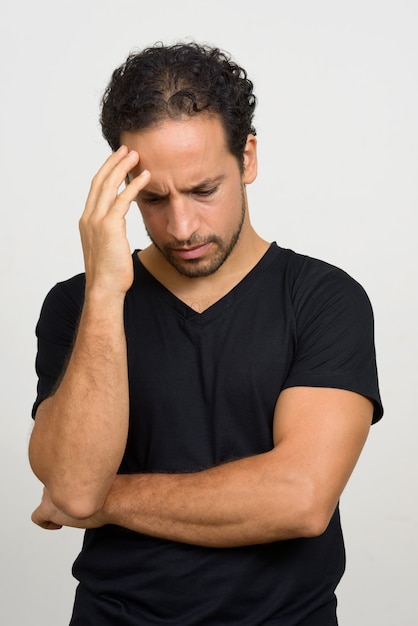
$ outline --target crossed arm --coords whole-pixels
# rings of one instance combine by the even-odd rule
[[[31,438],[29,452],[32,469],[45,486],[42,502],[32,515],[34,523],[52,529],[67,526],[90,528],[110,523],[153,536],[194,544],[219,547],[245,545],[319,534],[325,530],[365,442],[372,418],[372,402],[356,393],[337,389],[297,387],[284,390],[279,396],[274,417],[274,446],[271,451],[191,474],[156,474],[116,475],[126,446],[129,407],[126,345],[123,324],[123,303],[125,294],[132,282],[132,261],[124,230],[125,216],[130,203],[149,180],[149,172],[134,178],[122,193],[117,194],[118,187],[138,161],[138,155],[123,148],[113,154],[95,177],[80,225],[86,268],[86,298],[73,352],[64,376],[56,392],[39,406]]]
[[[275,422],[275,447],[269,452],[240,460],[197,473],[176,475],[162,474],[122,475],[115,476],[102,505],[88,517],[80,519],[67,514],[65,506],[61,510],[54,504],[47,488],[42,502],[33,515],[33,522],[47,528],[66,526],[90,528],[110,523],[161,538],[207,546],[220,547],[245,545],[299,537],[317,536],[325,530],[365,441],[371,420],[371,402],[353,392],[331,389],[293,388],[282,392],[277,406]]]

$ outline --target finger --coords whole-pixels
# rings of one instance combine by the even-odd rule
[[[129,204],[133,201],[135,201],[140,191],[146,187],[149,183],[151,179],[151,173],[147,170],[143,170],[137,177],[127,179],[126,185],[124,189],[118,195],[117,201],[123,203],[129,203]]]
[[[117,151],[111,153],[92,179],[90,187],[89,196],[93,201],[96,199],[95,196],[100,191],[100,187],[103,180],[107,177],[110,172],[128,153],[128,148],[122,144]]]
[[[99,206],[93,215],[100,220],[107,215],[108,215],[112,218],[120,219],[125,217],[129,209],[132,202],[136,200],[140,191],[147,186],[151,178],[151,173],[147,170],[143,170],[140,174],[131,180],[127,186],[110,201],[108,211],[101,211]],[[100,201],[107,202],[102,197]],[[92,213],[89,217],[93,217]]]
[[[46,521],[43,523],[38,525],[44,529],[49,530],[58,530],[62,528],[62,525],[55,524],[55,523],[50,521]]]
[[[86,223],[92,219],[100,221],[107,216],[118,219],[125,217],[129,209],[132,202],[135,201],[140,191],[147,186],[151,178],[151,174],[148,170],[144,170],[137,176],[132,178],[128,184],[125,183],[125,188],[120,192],[115,194],[115,190],[111,191],[107,194],[107,186],[105,185],[98,200],[96,208],[89,212],[85,212],[81,219],[81,223]]]
[[[103,181],[121,160],[126,157],[129,151],[126,145],[121,145],[117,151],[112,152],[102,165],[93,178],[91,183],[95,182],[100,186]]]
[[[45,520],[42,516],[39,515],[39,512],[37,508],[33,513],[31,517],[32,522],[37,525],[44,529],[51,530],[57,530],[62,528],[62,525],[58,524],[55,523],[49,520]]]
[[[101,213],[108,210],[112,205],[118,193],[119,188],[126,178],[128,174],[138,162],[139,156],[137,152],[133,151],[128,152],[126,146],[122,146],[117,152],[111,155],[93,178],[91,184],[85,207],[84,216],[89,217],[92,212],[97,212]]]

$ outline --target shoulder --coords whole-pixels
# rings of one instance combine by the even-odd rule
[[[299,349],[307,349],[311,354],[315,351],[319,354],[332,353],[356,350],[360,352],[365,346],[372,355],[374,342],[374,316],[372,306],[367,294],[362,285],[345,271],[327,262],[288,250],[282,249],[280,254],[283,266],[282,271],[285,276],[285,291],[289,308],[294,320],[296,341]]]
[[[282,250],[283,260],[288,278],[288,291],[295,323],[296,341],[295,359],[286,383],[286,387],[299,386],[340,388],[356,392],[372,399],[375,405],[374,421],[379,420],[383,413],[378,386],[374,340],[374,318],[371,304],[366,292],[360,283],[343,270],[327,262],[287,250]]]
[[[295,308],[301,310],[307,306],[311,307],[316,304],[331,305],[335,306],[339,304],[350,308],[358,306],[362,309],[371,310],[370,301],[364,288],[358,281],[342,269],[328,262],[284,248],[277,247],[279,252],[275,262],[280,264],[282,273]]]
[[[328,278],[351,282],[352,281],[356,282],[346,271],[326,261],[303,254],[287,248],[283,248],[274,243],[272,245],[276,251],[276,262],[280,264],[287,275],[292,278],[295,282],[312,281],[316,283]]]
[[[50,329],[55,328],[60,324],[63,328],[68,327],[74,328],[77,325],[81,312],[84,300],[85,282],[85,275],[84,274],[78,274],[66,280],[56,283],[47,294],[45,298],[42,306],[37,328],[38,333],[42,331],[47,335]]]
[[[85,287],[85,273],[80,273],[68,279],[59,282],[54,285],[47,294],[44,302],[44,306],[64,305],[65,304],[70,307],[78,308],[83,303]]]

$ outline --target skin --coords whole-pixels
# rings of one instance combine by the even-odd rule
[[[30,443],[30,459],[33,470],[45,486],[42,501],[31,517],[36,524],[51,529],[67,526],[90,528],[112,523],[153,536],[201,545],[219,547],[245,545],[290,538],[317,536],[326,528],[364,444],[371,422],[373,407],[369,399],[345,390],[299,387],[281,392],[274,415],[274,446],[271,451],[200,472],[177,475],[154,474],[116,475],[126,444],[128,421],[128,399],[126,345],[123,324],[123,300],[133,280],[132,258],[126,237],[125,218],[131,202],[136,199],[152,243],[140,255],[142,262],[153,275],[185,303],[203,311],[233,288],[256,264],[269,246],[254,230],[249,219],[245,188],[257,174],[256,139],[249,135],[244,154],[243,172],[228,149],[220,119],[201,114],[192,118],[166,121],[141,133],[125,133],[121,138],[125,145],[108,159],[93,180],[80,226],[86,269],[86,299],[71,359],[57,392],[39,406]],[[128,176],[129,184],[120,194],[117,189]]]
[[[253,182],[257,173],[256,139],[250,134],[244,153],[244,170],[241,174],[238,162],[228,150],[223,129],[218,118],[201,114],[191,120],[170,121],[141,133],[123,133],[121,138],[129,148],[140,152],[140,162],[131,172],[135,176],[145,169],[153,172],[149,184],[138,194],[137,201],[145,226],[153,244],[140,254],[142,263],[166,286],[187,303],[197,302],[202,311],[232,288],[257,263],[268,247],[268,243],[260,238],[250,224],[245,186]]]

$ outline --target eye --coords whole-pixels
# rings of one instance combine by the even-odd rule
[[[157,198],[158,197],[154,198],[150,198],[144,201],[146,202],[146,203],[154,205],[159,203],[163,200],[161,198]]]
[[[164,198],[157,196],[151,196],[149,197],[140,197],[140,201],[142,204],[149,205],[157,205],[163,202]]]
[[[206,189],[200,189],[195,191],[195,193],[197,196],[204,197],[209,197],[215,193],[217,191],[218,187],[212,187],[214,188]]]

